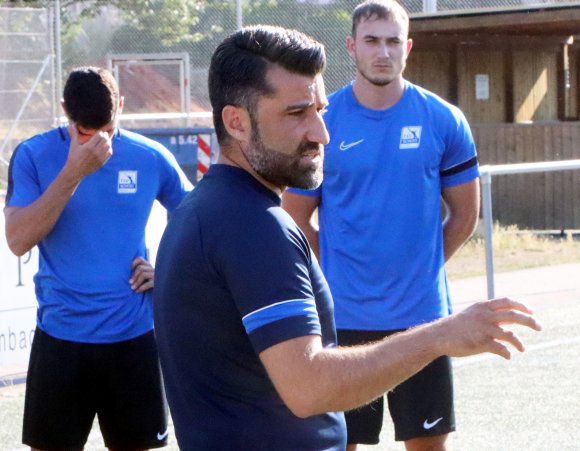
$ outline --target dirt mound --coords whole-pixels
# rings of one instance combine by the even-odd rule
[[[174,67],[171,72],[160,67],[141,65],[133,65],[119,71],[119,85],[121,93],[125,99],[124,113],[156,113],[181,112],[179,81],[178,72]],[[199,112],[206,111],[208,109],[192,98],[191,103],[191,112]]]

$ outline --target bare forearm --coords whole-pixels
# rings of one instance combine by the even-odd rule
[[[444,221],[443,228],[444,250],[445,261],[448,261],[453,255],[473,233],[477,224],[479,211],[479,180],[477,179],[449,188],[445,188],[441,194],[447,208],[447,215]]]
[[[100,169],[112,155],[112,149],[110,137],[107,132],[99,130],[82,144],[79,140],[77,125],[71,122],[67,128],[71,140],[67,160],[62,170],[41,196],[33,203],[25,207],[8,207],[4,209],[6,220],[6,237],[11,251],[17,255],[22,255],[31,249],[51,231],[82,179],[86,176]]]
[[[444,224],[443,230],[444,250],[444,255],[445,261],[448,261],[461,247],[471,236],[473,233],[477,224],[477,217],[471,218],[468,220],[463,220],[451,217]]]
[[[436,349],[431,330],[415,330],[412,334],[406,333],[399,334],[371,346],[344,348],[326,349],[318,354],[319,366],[318,383],[315,391],[318,395],[319,412],[348,410],[365,404],[395,387],[422,369],[430,362],[442,354]]]
[[[5,207],[6,225],[6,236],[9,247],[14,254],[19,256],[24,254],[31,249],[51,231],[79,184],[79,179],[63,169],[43,195],[27,207]]]
[[[323,349],[319,340],[303,337],[295,340],[304,340],[304,347],[295,347],[279,344],[286,348],[278,350],[281,354],[300,365],[299,370],[291,372],[285,370],[279,377],[273,377],[273,381],[280,380],[283,385],[277,385],[277,389],[292,411],[301,418],[325,412],[349,410],[365,404],[394,387],[421,369],[442,353],[435,347],[438,342],[433,333],[432,325],[428,328],[417,328],[411,333],[407,332],[396,335],[375,344],[348,348],[337,348]],[[297,350],[301,355],[290,355]]]
[[[524,304],[505,298],[476,303],[459,313],[396,335],[376,343],[350,348],[323,349],[320,337],[316,335],[303,336],[274,345],[261,353],[260,357],[281,398],[295,415],[305,417],[329,411],[338,411],[351,409],[370,401],[403,381],[420,370],[431,361],[440,356],[462,357],[487,352],[493,353],[508,359],[512,356],[508,343],[521,352],[525,347],[515,332],[503,326],[517,324],[541,331],[541,325],[532,317],[531,312]]]

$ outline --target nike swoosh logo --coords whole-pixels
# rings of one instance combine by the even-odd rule
[[[157,440],[159,441],[163,441],[168,435],[169,431],[168,429],[163,433],[157,433]]]
[[[441,417],[436,420],[432,422],[428,422],[428,420],[425,420],[423,424],[423,428],[426,430],[427,430],[431,429],[441,421],[443,420],[443,417]]]
[[[343,141],[340,143],[339,148],[342,151],[344,151],[356,146],[364,141],[364,139],[361,139],[361,140],[347,144]]]

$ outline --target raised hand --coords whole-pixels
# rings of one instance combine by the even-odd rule
[[[459,357],[488,352],[496,354],[507,359],[511,359],[511,351],[507,344],[511,345],[520,352],[524,351],[524,346],[518,335],[504,326],[509,325],[521,325],[540,332],[542,325],[532,316],[533,312],[525,305],[508,298],[500,298],[476,303],[458,314],[453,315],[439,322],[442,327],[440,337],[446,350],[446,354],[455,357]]]
[[[71,140],[67,162],[67,166],[71,167],[76,175],[81,179],[101,168],[113,154],[110,135],[103,131],[98,131],[85,142],[79,142],[79,134],[76,124],[70,123],[67,127]]]

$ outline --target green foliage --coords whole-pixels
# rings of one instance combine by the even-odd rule
[[[203,11],[203,1],[181,0],[166,0],[162,1],[154,0],[140,0],[129,2],[118,0],[116,5],[130,23],[138,29],[152,31],[159,37],[163,46],[170,46],[178,42],[187,41],[193,42],[199,39],[199,36],[189,30],[199,22],[199,16]]]
[[[346,37],[350,34],[351,24],[351,14],[358,1],[348,0],[336,0],[325,4],[312,0],[250,0],[244,10],[244,25],[263,24],[277,25],[299,30],[323,43],[326,51],[328,64],[325,76],[326,87],[328,92],[334,91],[349,81],[354,74],[354,66],[345,48]]]
[[[142,30],[147,30],[155,35],[164,45],[169,46],[182,41],[195,40],[196,36],[190,33],[191,27],[196,25],[206,2],[202,0],[97,0],[92,1],[80,0],[61,0],[60,4],[62,24],[62,31],[65,36],[75,36],[84,22],[100,15],[104,8],[113,7],[120,11],[123,17],[130,25]],[[15,0],[11,2],[16,5],[30,5],[48,7],[54,7],[54,0]],[[76,5],[80,5],[80,11],[76,8],[70,8]]]

